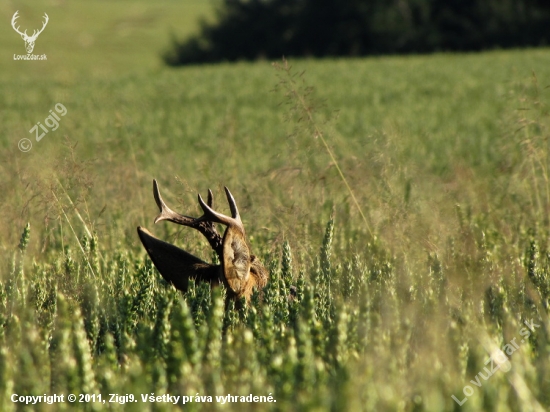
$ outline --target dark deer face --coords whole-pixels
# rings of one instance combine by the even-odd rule
[[[198,201],[204,213],[200,218],[194,218],[178,214],[170,209],[164,202],[160,194],[156,180],[153,180],[153,187],[154,196],[161,213],[156,217],[155,222],[166,220],[196,229],[204,235],[212,248],[218,255],[221,265],[211,265],[177,247],[157,239],[144,228],[138,227],[138,234],[143,245],[162,276],[179,290],[186,291],[189,278],[208,282],[212,285],[223,283],[228,289],[231,296],[239,299],[244,296],[248,302],[255,287],[261,289],[267,284],[268,273],[260,261],[251,253],[235,200],[229,190],[225,188],[226,195],[231,211],[231,218],[212,209],[213,196],[210,189],[207,204],[198,194]],[[227,227],[222,239],[213,223],[221,223]]]

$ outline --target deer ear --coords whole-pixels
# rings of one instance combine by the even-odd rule
[[[243,292],[249,280],[250,274],[250,268],[251,254],[244,235],[238,228],[232,227],[228,227],[224,235],[223,242],[223,269],[225,278],[229,286],[235,293],[239,294]]]
[[[164,279],[175,286],[178,290],[187,291],[189,279],[206,281],[212,284],[219,284],[219,266],[214,266],[207,263],[185,251],[173,245],[154,237],[146,228],[138,227],[137,230],[142,243],[154,264]]]

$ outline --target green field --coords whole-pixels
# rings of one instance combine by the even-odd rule
[[[460,411],[542,411],[550,409],[550,218],[549,144],[550,49],[498,51],[484,53],[354,59],[290,59],[291,71],[278,70],[268,61],[179,68],[164,67],[160,55],[169,48],[171,33],[180,39],[198,29],[197,16],[212,19],[215,1],[155,1],[30,1],[2,3],[0,34],[0,301],[0,410],[101,410]],[[223,310],[223,290],[196,285],[184,296],[165,283],[153,267],[136,234],[138,224],[208,261],[213,256],[205,241],[191,229],[152,221],[158,212],[152,194],[152,178],[158,179],[165,200],[182,214],[200,215],[196,194],[214,190],[216,208],[227,213],[222,188],[228,185],[236,199],[253,249],[272,273],[262,300],[243,310]],[[8,24],[17,9],[22,27],[38,28],[45,11],[51,20],[36,42],[34,54],[47,54],[47,61],[13,61],[13,54],[25,54],[24,43]],[[71,394],[100,394],[107,402],[39,404],[30,406],[12,402],[12,395]],[[67,112],[39,142],[29,130],[48,117],[59,103]],[[216,396],[273,396],[277,403],[216,402]],[[141,395],[189,396],[193,402],[177,404],[143,402]],[[133,395],[137,402],[117,402],[109,403],[109,394]],[[19,151],[18,142],[26,138],[33,144],[29,152]],[[290,285],[297,285],[298,299],[287,300]]]

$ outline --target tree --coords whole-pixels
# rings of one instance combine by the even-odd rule
[[[183,42],[173,41],[172,50],[164,56],[166,63],[172,65],[256,59],[260,57],[277,58],[284,56],[359,56],[372,54],[411,53],[442,51],[461,51],[544,45],[550,43],[550,2],[543,0],[225,0],[217,12],[217,24],[202,23],[200,33]]]

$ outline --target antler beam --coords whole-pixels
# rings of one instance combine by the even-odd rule
[[[155,178],[153,181],[153,191],[154,197],[160,212],[154,221],[155,224],[161,221],[166,220],[178,224],[190,227],[199,231],[207,240],[212,248],[217,254],[221,260],[223,255],[222,250],[222,238],[218,232],[212,221],[206,220],[204,215],[199,218],[195,218],[179,214],[168,207],[162,198],[159,189],[158,183]],[[208,202],[209,208],[213,203],[213,195],[210,189],[208,192]]]

